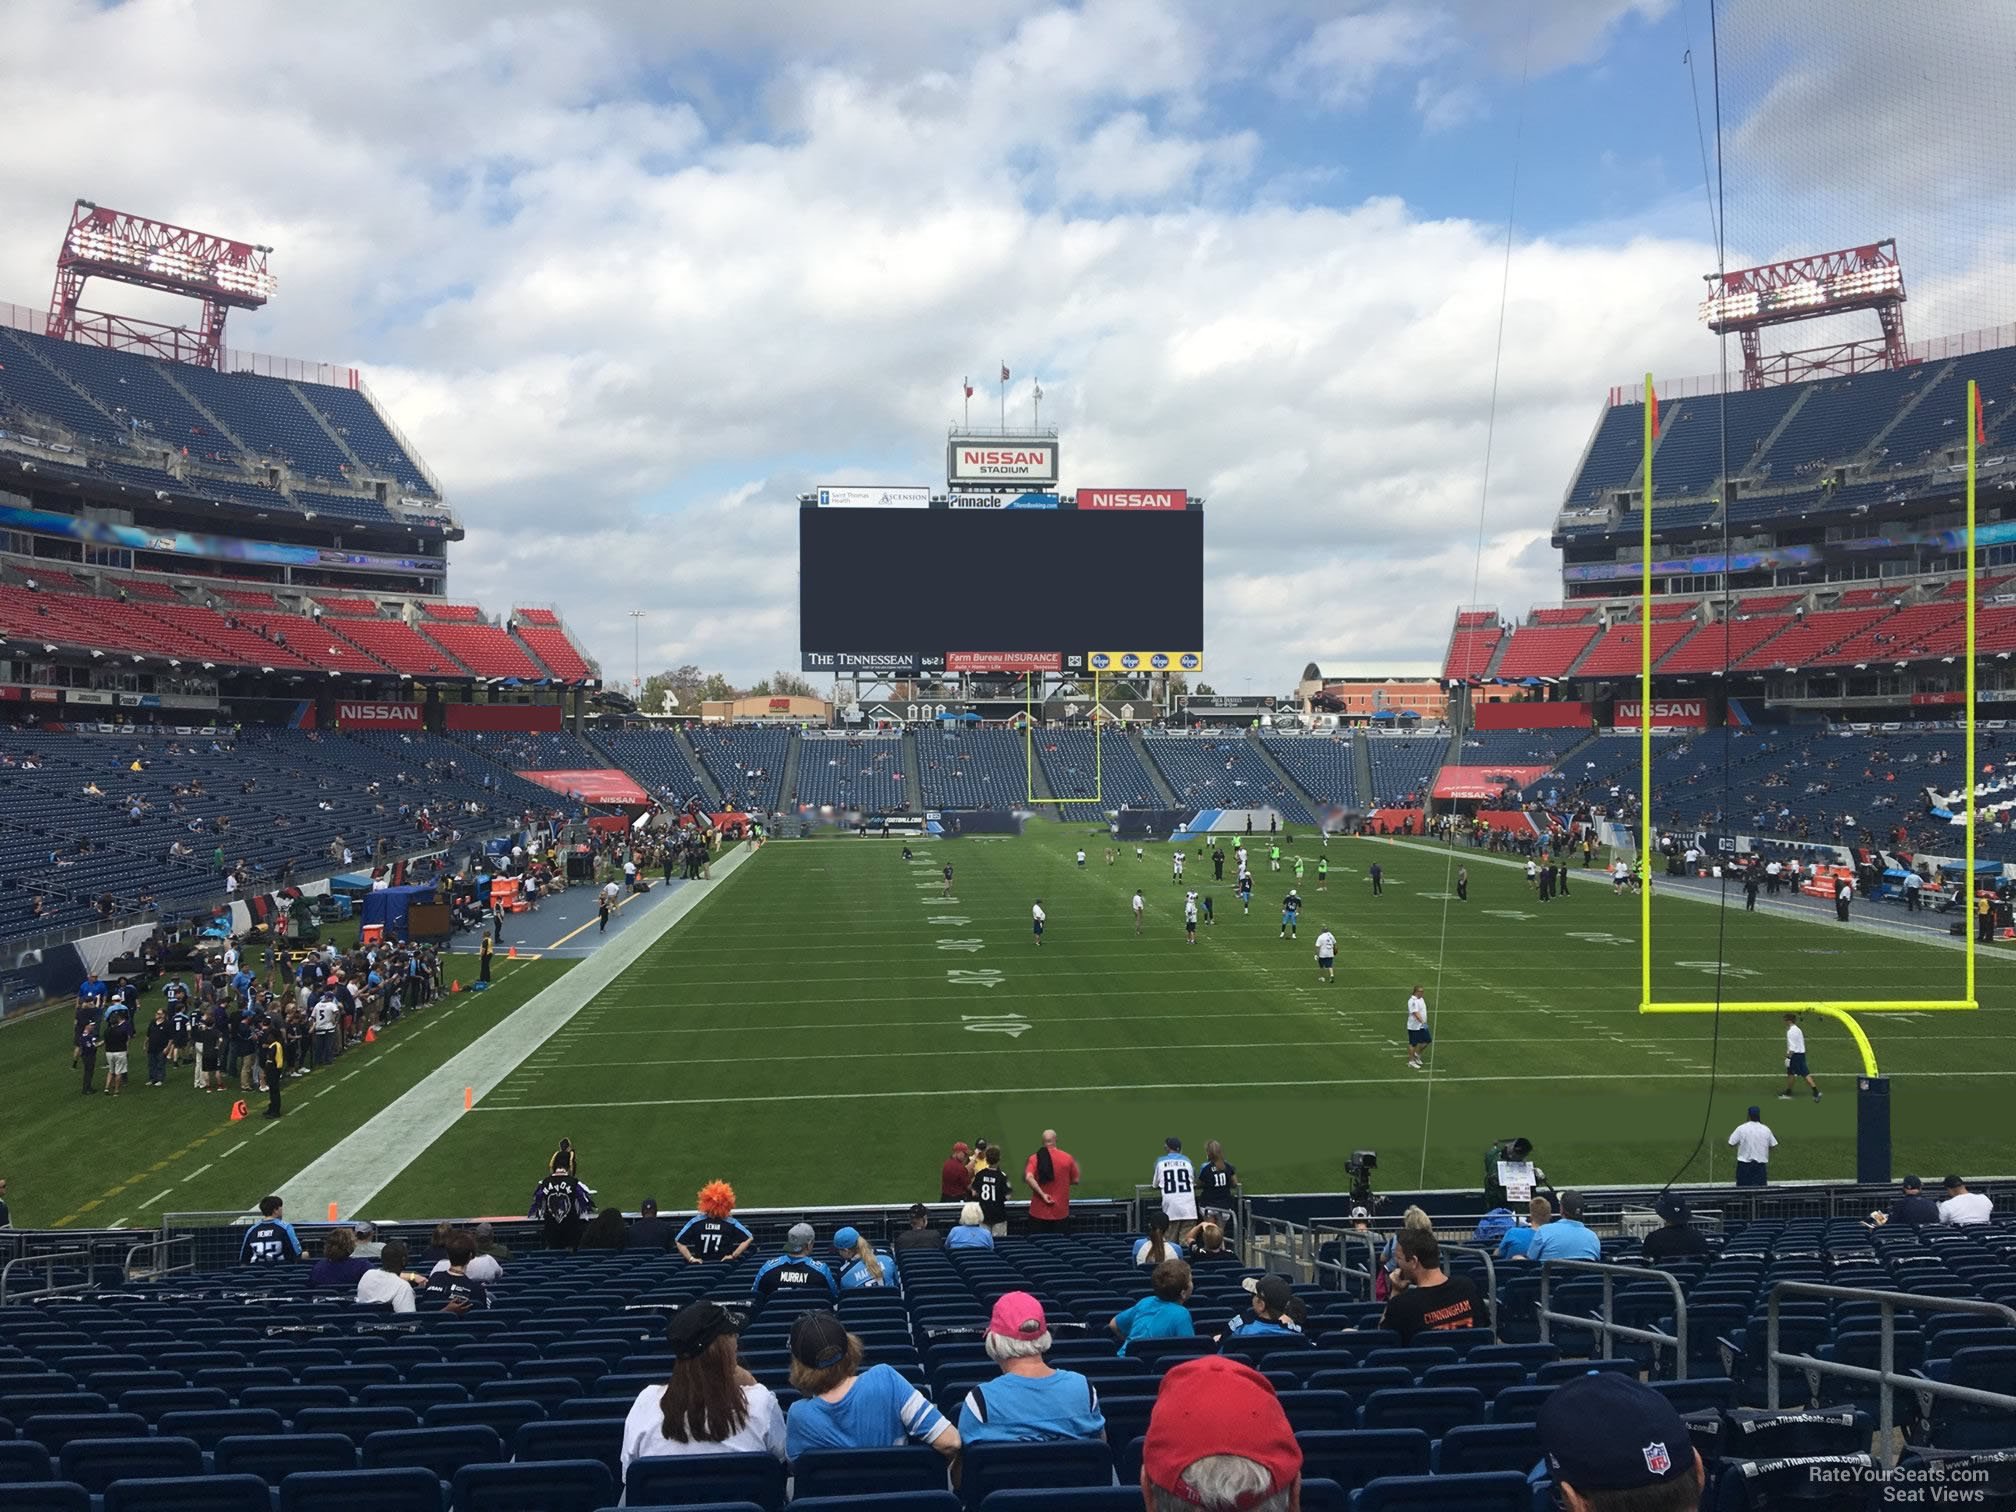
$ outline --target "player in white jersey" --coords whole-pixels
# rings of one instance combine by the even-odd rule
[[[1145,908],[1145,900],[1141,891],[1137,889],[1134,893],[1132,899],[1132,909],[1136,935],[1140,936],[1143,932],[1143,924]]]
[[[1197,937],[1198,913],[1197,892],[1191,891],[1186,894],[1184,909],[1184,920],[1187,942],[1194,945]]]
[[[1408,1000],[1406,1014],[1407,1037],[1409,1046],[1408,1067],[1418,1070],[1424,1069],[1421,1057],[1422,1049],[1433,1042],[1428,1022],[1428,1006],[1420,986],[1415,984]]]
[[[1166,1153],[1155,1161],[1150,1181],[1159,1194],[1163,1216],[1174,1221],[1195,1222],[1198,1216],[1195,1192],[1195,1171],[1188,1159],[1182,1155],[1181,1139],[1171,1135],[1165,1142]]]
[[[1047,916],[1039,898],[1032,906],[1032,919],[1033,933],[1036,945],[1040,947],[1043,942],[1043,935]]]
[[[1627,886],[1630,875],[1629,863],[1624,857],[1618,856],[1613,861],[1611,868],[1613,887],[1613,895],[1621,895]]]
[[[1172,855],[1172,881],[1179,883],[1183,880],[1184,873],[1185,857],[1182,851],[1178,850]]]
[[[1332,932],[1326,929],[1319,933],[1315,945],[1316,962],[1320,980],[1326,983],[1334,983],[1334,962],[1336,951],[1336,938]]]
[[[1086,864],[1086,852],[1081,845],[1076,852],[1076,864],[1079,869],[1083,869]]]
[[[1784,1016],[1786,1053],[1785,1057],[1786,1087],[1779,1095],[1781,1099],[1792,1099],[1795,1081],[1803,1078],[1815,1101],[1821,1100],[1821,1093],[1808,1068],[1805,1038],[1796,1014],[1787,1012]]]

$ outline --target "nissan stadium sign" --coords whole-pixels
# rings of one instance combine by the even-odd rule
[[[820,487],[817,491],[817,503],[821,507],[926,509],[930,506],[931,489],[927,486],[842,485]]]
[[[1203,659],[1200,652],[1093,651],[1086,653],[1086,671],[1104,674],[1142,674],[1193,673],[1203,670]]]
[[[1078,489],[1076,493],[1076,505],[1079,510],[1159,511],[1180,511],[1188,508],[1187,489]]]
[[[962,484],[1020,485],[1038,489],[1054,487],[1059,477],[1058,442],[1048,438],[990,438],[954,437],[948,447],[947,479],[955,488]]]

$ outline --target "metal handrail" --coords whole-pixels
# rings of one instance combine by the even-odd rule
[[[1239,1239],[1241,1255],[1247,1266],[1273,1270],[1285,1265],[1290,1273],[1305,1281],[1314,1281],[1315,1251],[1309,1228],[1285,1219],[1255,1216]]]
[[[1486,1300],[1493,1339],[1498,1338],[1498,1308],[1495,1257],[1493,1250],[1487,1247],[1458,1243],[1444,1242],[1438,1247],[1445,1252],[1477,1255],[1483,1259],[1487,1277]]]
[[[12,1301],[36,1297],[81,1293],[89,1289],[91,1268],[94,1262],[92,1253],[88,1249],[47,1253],[21,1257],[0,1266],[0,1307],[10,1300],[8,1282],[9,1274],[23,1266],[46,1266],[44,1287],[13,1293]],[[74,1283],[56,1283],[54,1272],[59,1264],[81,1265],[86,1274],[84,1280]]]
[[[1338,1290],[1347,1290],[1346,1281],[1362,1282],[1367,1302],[1375,1300],[1376,1280],[1380,1267],[1379,1235],[1349,1227],[1333,1228],[1324,1220],[1318,1219],[1310,1225],[1315,1248],[1313,1264],[1319,1280],[1326,1274],[1334,1274],[1339,1281]],[[1361,1269],[1350,1264],[1345,1257],[1352,1245],[1363,1242],[1368,1256],[1365,1268]],[[1334,1262],[1321,1257],[1322,1246],[1334,1237],[1339,1247],[1339,1257]]]
[[[1602,1335],[1606,1351],[1613,1336],[1674,1348],[1676,1376],[1685,1374],[1688,1358],[1688,1330],[1685,1295],[1677,1279],[1666,1271],[1594,1261],[1541,1259],[1541,1295],[1537,1311],[1542,1342],[1551,1342],[1551,1323],[1558,1322],[1578,1328],[1593,1328]],[[1639,1281],[1662,1280],[1673,1293],[1675,1326],[1671,1334],[1657,1329],[1644,1329],[1613,1322],[1615,1277],[1620,1276]],[[1600,1275],[1604,1286],[1600,1318],[1556,1312],[1550,1308],[1552,1282],[1555,1271]]]
[[[135,1279],[135,1257],[143,1252],[155,1253],[172,1251],[178,1246],[188,1246],[188,1259],[178,1264],[164,1264],[158,1259],[145,1270],[144,1276],[157,1277],[182,1272],[192,1272],[196,1269],[195,1258],[195,1238],[192,1234],[151,1240],[131,1246],[126,1252],[122,1265],[122,1273],[128,1280]]]
[[[1887,1467],[1894,1467],[1897,1457],[1894,1439],[1894,1390],[1900,1386],[1917,1393],[2006,1410],[2016,1410],[2016,1396],[1933,1380],[1920,1375],[1902,1375],[1895,1371],[1895,1309],[1900,1306],[1931,1311],[1976,1313],[2016,1327],[2016,1308],[1975,1299],[1954,1299],[1910,1293],[1782,1280],[1772,1287],[1767,1303],[1767,1405],[1774,1410],[1779,1407],[1778,1365],[1801,1369],[1809,1375],[1829,1375],[1880,1386],[1879,1441]],[[1877,1370],[1780,1350],[1780,1300],[1785,1294],[1881,1304],[1880,1365]]]

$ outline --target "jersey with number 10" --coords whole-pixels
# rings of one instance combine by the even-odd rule
[[[1195,1178],[1193,1167],[1182,1154],[1172,1152],[1157,1159],[1153,1169],[1153,1184],[1159,1192],[1162,1212],[1170,1219],[1193,1221],[1198,1217],[1194,1190]]]

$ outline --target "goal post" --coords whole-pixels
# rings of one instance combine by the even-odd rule
[[[1094,794],[1088,797],[1042,797],[1036,794],[1034,781],[1037,761],[1034,748],[1037,723],[1034,713],[1035,674],[1025,674],[1025,798],[1029,805],[1103,805],[1103,736],[1105,722],[1100,701],[1102,676],[1096,668],[1092,674],[1092,701],[1094,736]]]
[[[1977,453],[1981,424],[1981,403],[1976,381],[1967,382],[1965,419],[1964,640],[1964,857],[1962,881],[1969,910],[1963,927],[1964,959],[1962,991],[1960,997],[1886,1000],[1660,1001],[1654,993],[1653,871],[1650,863],[1655,847],[1653,752],[1653,466],[1658,427],[1657,397],[1651,373],[1645,376],[1643,428],[1639,702],[1640,819],[1638,863],[1644,871],[1640,897],[1640,975],[1639,1008],[1640,1014],[1814,1012],[1842,1023],[1856,1043],[1868,1077],[1876,1076],[1876,1057],[1854,1014],[1893,1012],[1966,1011],[1977,1009],[1977,935],[1971,920],[1976,860],[1976,737]],[[1723,562],[1725,592],[1728,564]]]

